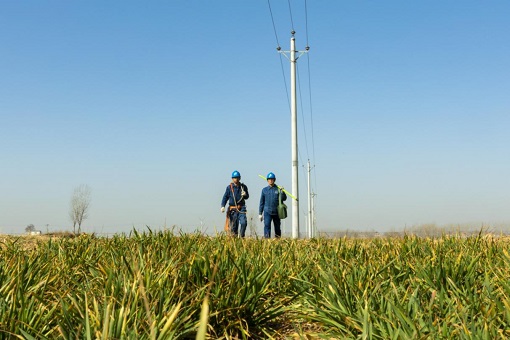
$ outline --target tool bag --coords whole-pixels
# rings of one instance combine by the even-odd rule
[[[279,205],[277,206],[277,210],[279,218],[281,219],[285,219],[287,216],[287,207],[282,201],[281,196],[281,190],[279,190]]]

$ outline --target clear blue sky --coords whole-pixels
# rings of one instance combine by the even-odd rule
[[[291,188],[290,113],[276,41],[267,1],[181,1],[132,1],[1,1],[0,6],[0,233],[21,233],[29,223],[42,230],[70,230],[69,203],[74,188],[85,183],[93,189],[90,216],[83,226],[83,231],[104,233],[123,232],[148,225],[154,229],[173,225],[191,232],[202,225],[210,232],[223,225],[224,215],[219,212],[221,198],[234,170],[239,170],[251,193],[247,210],[256,212],[264,181],[257,175],[275,171],[278,184]],[[301,95],[299,113],[300,166],[310,158],[314,167],[312,177],[317,199],[316,213],[318,230],[399,230],[416,224],[510,223],[510,1],[308,1],[308,32],[305,23],[304,1],[290,1],[298,50],[303,50],[308,36],[310,53],[298,60]],[[287,1],[271,0],[279,44],[287,51],[292,27]],[[306,181],[304,168],[300,167],[301,231],[305,231]],[[311,77],[312,110],[309,102],[308,63]],[[286,78],[290,72],[287,60],[282,59]],[[290,218],[285,227],[290,231]]]

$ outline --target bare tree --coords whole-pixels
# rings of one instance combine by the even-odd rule
[[[70,207],[69,216],[73,224],[73,231],[76,235],[76,226],[78,226],[77,234],[81,233],[81,226],[83,221],[88,218],[88,213],[90,204],[90,200],[91,188],[87,185],[81,185],[75,188],[70,202]]]

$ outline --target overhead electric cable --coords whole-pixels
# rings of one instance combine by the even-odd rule
[[[277,44],[277,50],[280,50],[280,45],[278,39],[277,33],[274,20],[272,11],[270,3],[270,0],[268,0],[268,5],[272,22],[273,27],[276,40]]]
[[[296,65],[297,70],[298,70],[297,74],[297,78],[299,93],[299,98],[302,110],[301,111],[302,120],[303,124],[303,130],[305,139],[305,143],[307,155],[307,158],[310,159],[309,151],[308,146],[307,132],[306,127],[303,108],[304,108],[302,97],[301,87],[301,83],[300,79],[299,70],[300,70],[298,65]]]
[[[307,0],[304,0],[305,20],[306,51],[297,51],[293,43],[295,31],[291,1],[287,0],[290,19],[292,37],[291,42],[291,49],[288,51],[282,51],[279,42],[275,19],[271,5],[270,0],[268,0],[268,6],[270,14],[277,46],[277,50],[280,56],[280,64],[291,117],[293,120],[297,111],[297,107],[296,98],[300,103],[305,146],[308,159],[308,180],[310,185],[310,180],[311,170],[315,165],[315,153],[314,130],[311,82],[310,57],[307,52],[309,51],[308,12]],[[290,90],[287,83],[285,70],[282,58],[282,54],[287,57],[288,52],[291,63],[295,63],[302,54],[307,54],[307,67],[309,98],[311,141],[312,154],[310,154],[310,150],[308,134],[310,130],[306,126],[306,119],[303,101],[304,101],[301,80],[297,63],[291,69],[291,81],[293,77],[294,84],[291,84],[293,92],[297,87],[298,93],[293,93],[291,98]],[[297,142],[297,138],[293,137],[294,148],[293,151],[297,153],[293,155],[293,188],[295,180],[297,189],[297,179],[295,175],[300,178],[303,173],[297,174],[296,165],[300,164],[304,167],[305,163],[301,153],[301,149]],[[315,190],[309,187],[309,193],[313,212],[318,204],[316,200],[311,197],[317,197],[316,191],[317,176],[315,170],[314,173]],[[296,229],[297,236],[299,239],[299,214],[293,217],[293,236]],[[311,214],[310,210],[306,212],[296,204],[295,209],[304,215]],[[317,231],[315,224],[317,220],[316,215],[312,214],[313,219],[312,226]],[[310,167],[310,161],[311,157],[313,162],[313,167]],[[297,134],[297,131],[293,130],[292,134]],[[291,128],[296,129],[295,124]],[[294,226],[294,218],[297,222]],[[299,55],[294,57],[295,53]],[[297,99],[297,95],[299,95],[299,99]]]
[[[313,164],[315,168],[316,157],[315,154],[314,129],[313,118],[312,90],[311,85],[311,76],[309,58],[307,58],[308,64],[308,71],[309,91],[310,112],[311,136],[312,142],[312,150]],[[317,182],[316,171],[314,171],[314,177],[315,187],[317,190]]]
[[[281,49],[278,38],[276,27],[272,10],[270,2],[270,0],[268,0],[268,6],[272,22],[272,24],[276,41],[277,45],[277,50],[280,51]],[[280,62],[285,89],[289,108],[290,111],[291,104],[290,101],[290,97],[285,77],[285,73],[283,63],[282,56],[283,55],[279,54],[280,58]]]
[[[313,114],[312,96],[311,79],[310,64],[308,55],[307,53],[308,71],[308,81],[309,95],[310,115],[311,130],[312,146],[312,153],[314,161],[315,161],[315,154],[314,135]]]
[[[316,159],[315,148],[314,134],[313,113],[312,88],[311,83],[311,78],[310,57],[307,52],[307,62],[308,80],[310,114],[311,134],[313,168],[315,166]],[[308,22],[308,13],[307,0],[305,0],[305,24],[306,46],[307,51],[310,49],[309,45]],[[312,211],[315,211],[315,207],[317,206],[317,171],[314,171],[313,174],[315,193],[312,192],[312,194],[315,198],[312,202]],[[312,222],[316,229],[316,216],[314,213],[313,217],[314,221]],[[317,229],[314,230],[317,232]]]
[[[290,0],[288,0],[289,14],[290,14],[291,26],[293,32],[294,30],[295,32],[294,27],[292,12],[291,7]]]
[[[307,6],[307,1],[305,0],[305,25],[306,43],[306,47],[309,47],[308,38],[308,23]]]
[[[309,93],[310,115],[311,130],[312,148],[313,163],[315,167],[316,160],[315,153],[314,133],[313,116],[312,91],[311,81],[310,58],[308,52],[307,54],[308,83]],[[305,25],[306,31],[305,29],[306,41],[306,49],[309,50],[309,45],[308,22],[308,13],[307,0],[305,0]],[[317,184],[316,176],[316,172],[314,172],[315,188]]]
[[[288,102],[289,111],[291,110],[291,106],[290,97],[286,80],[285,75],[285,73],[283,63],[282,56],[280,53],[280,61],[282,73],[283,80],[285,88],[287,100]]]

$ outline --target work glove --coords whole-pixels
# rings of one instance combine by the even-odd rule
[[[222,206],[220,210],[222,214],[223,213],[225,212],[225,208],[223,207]]]
[[[246,195],[246,193],[243,189],[241,192],[242,197],[245,197]]]
[[[262,223],[263,219],[263,215],[259,215],[259,219]]]

